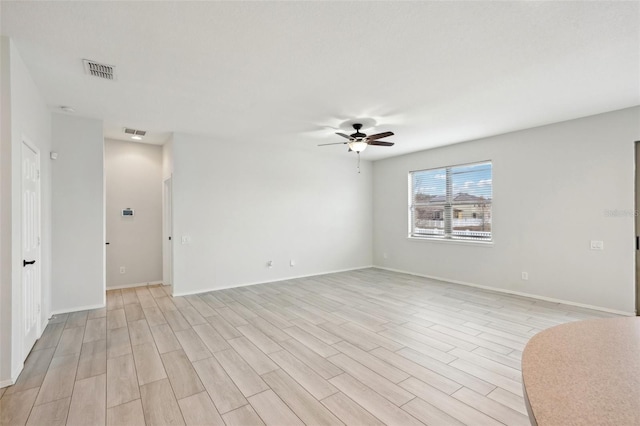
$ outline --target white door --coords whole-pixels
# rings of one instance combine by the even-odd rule
[[[40,305],[41,283],[40,234],[40,163],[39,152],[24,141],[22,147],[22,231],[22,292],[23,348],[23,360],[28,355],[40,333]]]
[[[172,230],[172,179],[171,178],[164,180],[163,189],[163,285],[172,285],[173,281],[172,276],[172,245],[173,241]]]

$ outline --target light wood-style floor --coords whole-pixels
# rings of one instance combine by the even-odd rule
[[[527,425],[528,421],[522,397],[520,365],[521,353],[528,339],[540,330],[559,324],[582,319],[613,316],[601,312],[496,293],[374,269],[370,269],[219,291],[184,297],[171,297],[167,286],[108,291],[106,308],[55,316],[35,346],[16,385],[0,390],[0,421],[2,425],[160,425],[179,424],[202,425],[318,425],[322,424],[389,425]]]

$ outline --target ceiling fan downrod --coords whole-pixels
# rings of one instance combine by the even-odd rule
[[[352,126],[356,131],[357,132],[352,135],[350,135],[356,139],[361,139],[367,135],[365,135],[360,133],[360,129],[362,128],[362,124],[358,123],[354,123]]]

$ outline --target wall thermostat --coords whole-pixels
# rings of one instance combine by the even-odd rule
[[[122,216],[134,216],[134,210],[129,208],[127,208],[122,210]]]

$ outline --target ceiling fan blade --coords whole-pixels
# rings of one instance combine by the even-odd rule
[[[395,144],[391,142],[379,141],[369,141],[368,143],[369,145],[386,146],[392,146]]]
[[[339,142],[335,143],[328,143],[316,145],[319,146],[336,145],[339,144],[346,144],[349,142]]]
[[[345,138],[350,139],[351,139],[351,136],[348,135],[343,133],[337,132],[336,133],[336,134]]]
[[[381,139],[389,136],[393,136],[395,134],[392,132],[382,132],[384,133],[380,133],[372,135],[367,137],[367,140],[371,141],[374,140]]]

